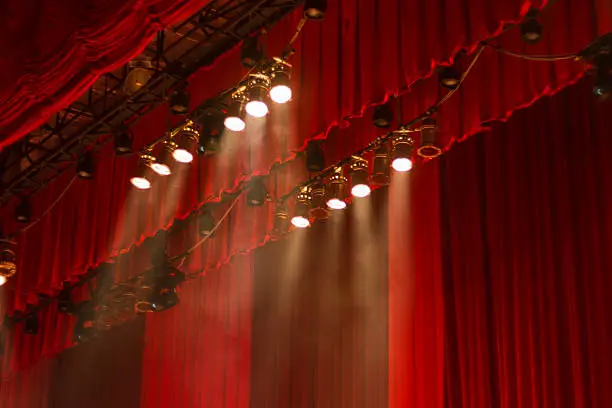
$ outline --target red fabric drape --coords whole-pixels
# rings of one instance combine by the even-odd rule
[[[183,173],[183,179],[160,183],[151,193],[136,194],[128,181],[136,163],[134,159],[115,158],[109,145],[98,156],[98,171],[93,183],[78,181],[59,204],[43,221],[19,237],[20,272],[14,280],[17,292],[29,294],[31,303],[36,301],[34,293],[57,290],[63,280],[72,279],[90,266],[126,250],[169,225],[175,217],[182,217],[205,202],[218,199],[220,191],[232,189],[251,174],[267,174],[274,162],[296,158],[293,151],[301,149],[309,138],[327,138],[324,148],[330,163],[363,146],[377,134],[368,122],[372,111],[368,104],[382,101],[386,95],[406,89],[407,85],[430,73],[433,61],[446,61],[460,46],[468,46],[496,31],[504,22],[518,20],[526,5],[522,1],[484,6],[477,0],[459,0],[445,8],[414,3],[345,0],[331,3],[326,22],[307,25],[296,49],[294,83],[296,98],[288,107],[274,107],[265,136],[258,135],[255,124],[245,135],[230,135],[228,143],[236,146],[231,153],[216,159],[201,159]],[[518,106],[528,103],[542,93],[549,93],[575,79],[583,67],[572,62],[550,64],[515,60],[489,50],[484,53],[462,91],[443,107],[438,117],[441,127],[441,144],[446,145],[481,129],[481,122],[505,116]],[[581,2],[571,1],[551,5],[542,17],[546,33],[543,43],[524,50],[536,53],[576,51],[585,46],[602,27],[594,25],[590,9]],[[212,67],[201,71],[192,78],[190,86],[194,105],[240,77],[239,50],[234,50]],[[412,117],[435,101],[440,92],[435,77],[414,85],[402,98],[403,118]],[[162,133],[166,125],[165,106],[135,126],[137,146]],[[271,54],[277,54],[294,30],[301,11],[273,27],[266,41]],[[71,176],[65,175],[35,197],[34,217],[59,195]],[[305,179],[301,160],[295,160],[283,169],[286,186]],[[503,36],[502,45],[513,50],[524,49],[516,30]],[[10,204],[3,212],[5,229],[13,231],[19,228],[12,220],[14,206]],[[426,33],[432,44],[425,48],[414,30]],[[27,299],[20,294],[13,306],[22,309]],[[346,122],[340,119],[365,113]],[[323,133],[333,123],[342,125]],[[399,24],[390,15],[411,24]],[[465,68],[469,57],[458,62]],[[466,20],[455,18],[460,10]],[[39,253],[40,257],[27,257],[29,253]],[[574,26],[570,36],[566,29]]]
[[[612,356],[608,346],[612,341],[612,319],[607,311],[612,307],[610,274],[612,234],[612,218],[607,210],[612,202],[612,164],[606,155],[612,147],[609,131],[610,104],[598,104],[590,98],[588,81],[542,101],[528,109],[518,112],[504,125],[496,124],[491,133],[459,145],[441,160],[441,212],[446,328],[446,398],[448,407],[611,407]]]
[[[102,74],[122,65],[146,46],[155,32],[183,18],[190,16],[206,4],[208,0],[181,1],[157,0],[112,0],[62,1],[42,0],[25,2],[14,0],[3,1],[0,22],[0,47],[3,51],[0,61],[0,149],[17,140],[46,121],[49,116],[68,105],[83,93]]]

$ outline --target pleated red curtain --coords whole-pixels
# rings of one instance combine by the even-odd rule
[[[0,21],[0,47],[3,51],[0,60],[0,149],[16,141],[45,122],[49,116],[71,103],[90,87],[97,77],[122,65],[141,51],[150,41],[153,34],[167,26],[191,15],[206,4],[208,0],[182,1],[154,0],[113,0],[61,1],[39,0],[26,3],[14,0],[6,0],[2,6],[3,12]]]
[[[308,24],[296,46],[293,83],[295,100],[287,107],[275,107],[267,122],[267,133],[254,124],[244,135],[226,135],[231,149],[219,158],[202,158],[171,180],[158,183],[151,192],[137,194],[128,182],[137,160],[115,157],[109,145],[97,155],[98,169],[93,182],[76,181],[61,201],[41,222],[18,237],[19,273],[10,284],[17,294],[11,307],[22,310],[28,302],[37,302],[37,293],[55,293],[64,280],[72,280],[92,266],[128,250],[198,207],[219,200],[223,192],[231,191],[254,174],[283,173],[271,176],[272,182],[286,187],[281,194],[307,178],[299,151],[313,138],[325,139],[324,150],[330,163],[362,147],[380,133],[370,125],[372,104],[381,102],[389,95],[401,92],[402,118],[406,121],[431,105],[441,93],[435,77],[414,83],[430,74],[434,63],[448,61],[460,47],[473,48],[477,41],[495,33],[507,22],[518,21],[529,3],[519,1],[490,4],[475,0],[457,0],[442,7],[431,2],[367,1],[346,0],[331,3],[325,22]],[[582,73],[582,65],[572,62],[540,63],[517,60],[486,50],[460,92],[439,111],[440,144],[446,147],[470,134],[480,131],[483,122],[506,117],[514,109],[575,80]],[[587,7],[581,0],[550,4],[542,15],[546,36],[540,45],[525,48],[515,30],[503,35],[501,42],[505,48],[536,53],[560,53],[580,50],[605,28],[595,23],[592,4]],[[191,79],[192,104],[196,104],[236,81],[243,74],[239,62],[240,53],[237,48]],[[162,134],[168,125],[167,109],[164,105],[135,126],[136,147]],[[273,28],[264,40],[271,55],[278,54],[293,32],[301,14],[299,10]],[[73,175],[66,174],[33,198],[33,219],[61,194]],[[2,211],[3,226],[9,233],[21,228],[12,219],[15,202]],[[471,57],[464,57],[457,63],[465,69]],[[254,242],[262,242],[266,235],[260,235]],[[428,38],[429,47],[421,40]],[[274,167],[279,161],[287,164]],[[229,254],[237,252],[230,247]]]
[[[553,98],[546,98],[528,109],[517,112],[506,124],[495,124],[491,132],[459,145],[440,160],[441,190],[442,259],[444,280],[446,385],[445,407],[602,407],[611,405],[612,356],[608,346],[612,341],[612,320],[610,316],[612,281],[610,277],[612,222],[608,209],[612,200],[612,165],[606,154],[612,147],[609,131],[610,104],[597,104],[589,96],[589,83],[585,81],[578,86],[570,87]]]

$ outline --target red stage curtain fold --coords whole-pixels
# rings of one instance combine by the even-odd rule
[[[181,1],[157,0],[83,0],[63,1],[41,0],[24,2],[15,0],[4,1],[0,18],[0,48],[2,52],[0,59],[0,149],[16,141],[45,122],[49,116],[71,103],[90,87],[97,77],[122,65],[146,46],[154,33],[175,22],[191,15],[206,4],[209,0]]]

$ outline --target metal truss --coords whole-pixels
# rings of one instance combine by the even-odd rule
[[[49,183],[76,164],[81,153],[88,149],[95,149],[113,139],[119,129],[132,125],[156,107],[165,101],[169,90],[179,85],[200,68],[212,64],[216,58],[256,31],[268,28],[299,5],[304,0],[213,0],[197,13],[179,24],[159,32],[153,41],[141,55],[151,62],[153,75],[147,83],[134,93],[126,92],[124,84],[128,73],[127,66],[101,76],[83,96],[66,108],[56,113],[52,119],[22,140],[4,150],[0,157],[0,168],[2,179],[0,190],[0,203],[4,204],[13,197],[26,197],[45,187]]]

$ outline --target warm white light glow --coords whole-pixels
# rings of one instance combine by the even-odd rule
[[[4,285],[7,282],[7,278],[5,276],[1,275],[0,276],[0,286]]]
[[[306,228],[310,226],[310,221],[306,218],[302,216],[294,216],[291,221],[294,226],[298,228]]]
[[[254,100],[247,103],[245,108],[247,113],[252,116],[258,118],[265,117],[268,113],[268,108],[266,103],[261,101]]]
[[[147,179],[143,177],[131,177],[130,182],[137,188],[143,190],[149,189],[151,186],[151,182]]]
[[[353,186],[351,191],[353,196],[361,198],[366,197],[371,194],[371,189],[368,185],[364,184],[358,184],[354,186]]]
[[[246,126],[245,122],[242,119],[238,117],[232,116],[230,116],[225,119],[224,124],[226,128],[232,131],[239,132],[244,130]]]
[[[331,209],[337,210],[341,210],[346,208],[347,204],[346,202],[337,198],[333,198],[327,201],[327,206]]]
[[[270,97],[275,103],[283,104],[291,100],[292,96],[292,92],[291,88],[285,85],[278,85],[273,87],[270,91]]]
[[[168,165],[161,163],[160,163],[154,162],[156,163],[152,163],[150,167],[154,171],[159,175],[163,176],[167,176],[171,174],[171,171]]]
[[[392,166],[396,171],[401,172],[407,172],[411,170],[413,165],[411,160],[407,158],[397,158],[393,160]]]
[[[176,149],[172,154],[174,159],[177,161],[181,163],[189,163],[193,161],[193,154],[188,151],[184,149]]]

